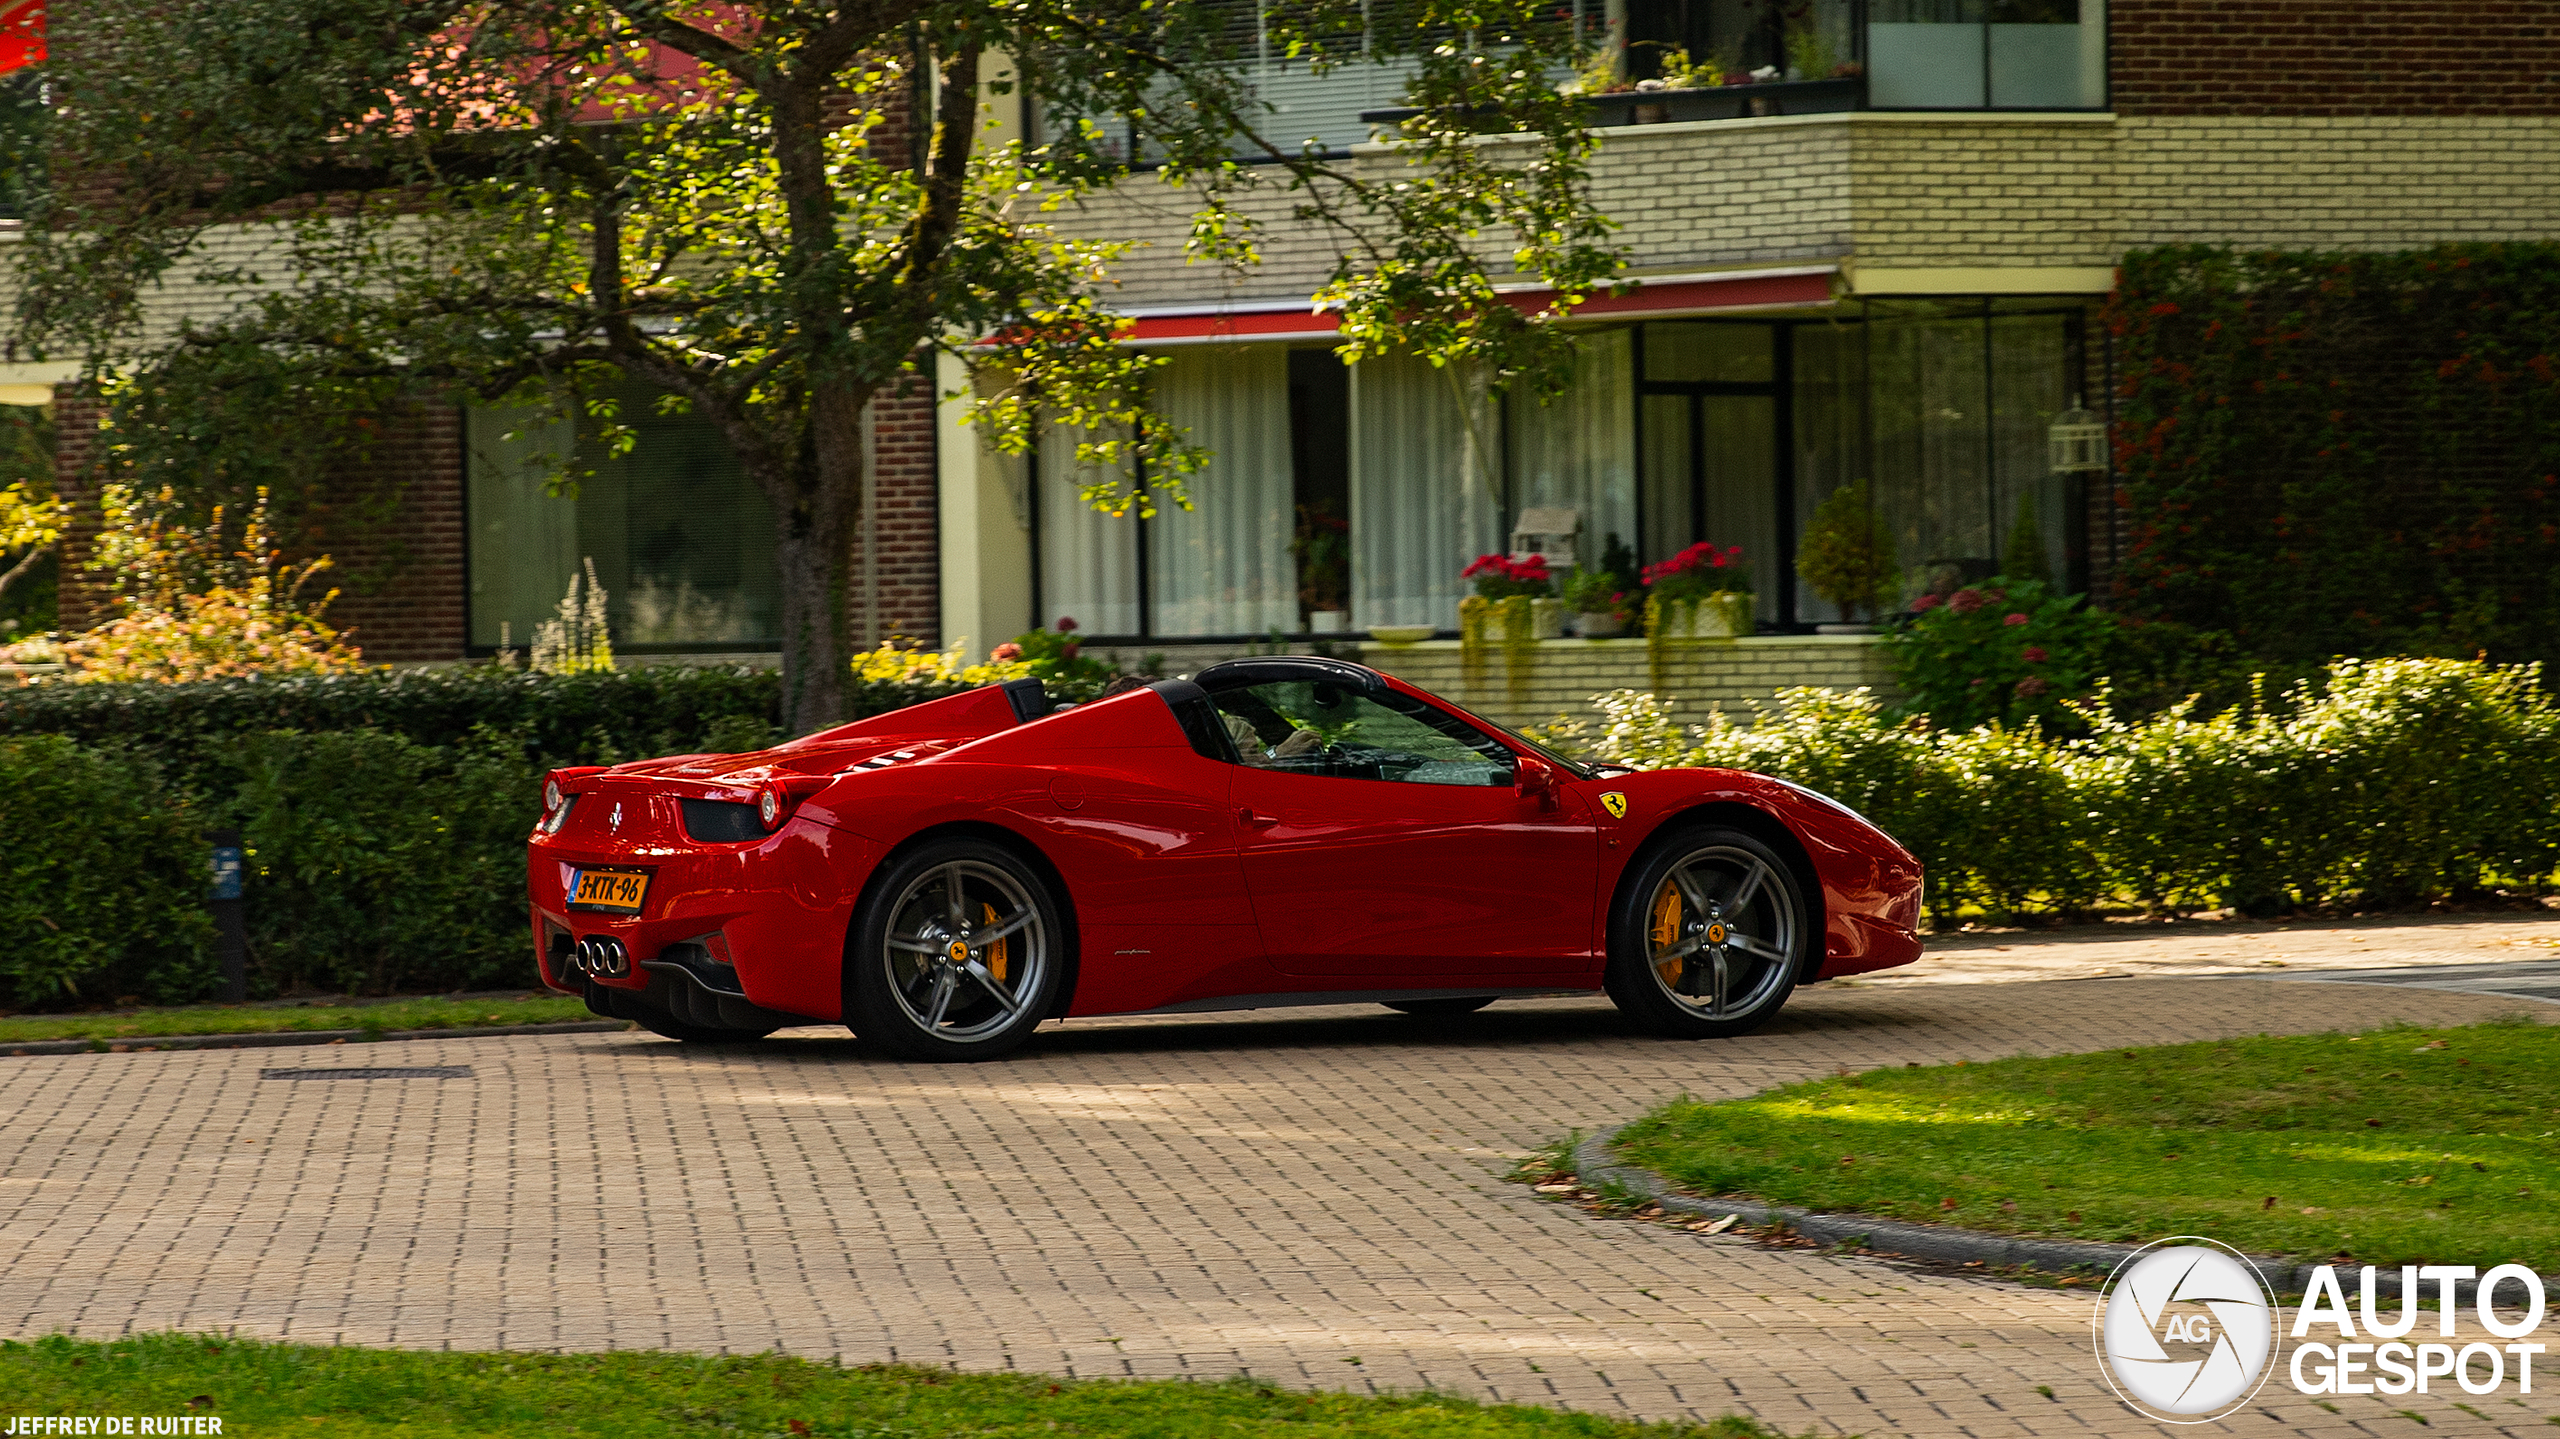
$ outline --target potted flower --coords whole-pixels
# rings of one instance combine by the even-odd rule
[[[1463,643],[1481,644],[1497,621],[1501,638],[1514,644],[1561,636],[1564,604],[1553,596],[1554,580],[1543,554],[1518,558],[1496,554],[1480,555],[1461,572],[1461,578],[1471,580],[1477,593],[1460,601],[1460,625]]]
[[[1798,552],[1797,570],[1816,593],[1838,605],[1845,624],[1816,626],[1821,633],[1869,633],[1874,625],[1857,621],[1861,611],[1871,618],[1898,596],[1898,562],[1893,534],[1884,516],[1872,506],[1864,486],[1852,485],[1834,491],[1815,511]]]
[[[1647,621],[1649,633],[1659,638],[1732,639],[1753,633],[1753,586],[1748,568],[1741,563],[1742,547],[1722,547],[1702,540],[1665,561],[1645,568],[1642,581],[1647,591]]]
[[[1623,632],[1631,606],[1619,576],[1606,570],[1577,569],[1567,574],[1561,586],[1562,608],[1576,616],[1575,627],[1583,637],[1594,639],[1614,637]]]

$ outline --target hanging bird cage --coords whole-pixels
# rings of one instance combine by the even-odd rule
[[[2097,415],[2081,406],[2080,397],[2075,396],[2071,406],[2055,417],[2048,429],[2052,472],[2066,474],[2104,471],[2107,467],[2107,427]]]

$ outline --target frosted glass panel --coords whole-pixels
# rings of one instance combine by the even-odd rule
[[[1869,103],[1878,108],[1981,108],[1984,103],[1985,27],[1977,23],[1916,24],[1875,22],[1869,26]]]
[[[1997,107],[2063,109],[2095,108],[2103,104],[2103,88],[2091,89],[2082,68],[2082,25],[2001,25],[1989,26],[1993,105]]]

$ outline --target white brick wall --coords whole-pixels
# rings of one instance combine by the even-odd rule
[[[1546,724],[1560,717],[1594,718],[1590,697],[1616,689],[1650,690],[1674,699],[1678,718],[1700,723],[1718,706],[1746,721],[1752,717],[1751,701],[1767,701],[1781,688],[1809,685],[1840,689],[1870,687],[1891,698],[1896,692],[1882,646],[1869,636],[1808,636],[1666,643],[1657,657],[1647,641],[1563,639],[1538,643],[1516,655],[1505,646],[1488,646],[1470,654],[1456,641],[1431,641],[1408,646],[1362,645],[1360,661],[1437,694],[1502,725]]]

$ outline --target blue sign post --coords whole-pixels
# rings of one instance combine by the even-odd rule
[[[222,967],[224,1000],[233,1004],[247,999],[244,882],[245,857],[242,836],[238,830],[218,830],[207,833],[212,848],[208,909],[216,925],[218,951]]]

